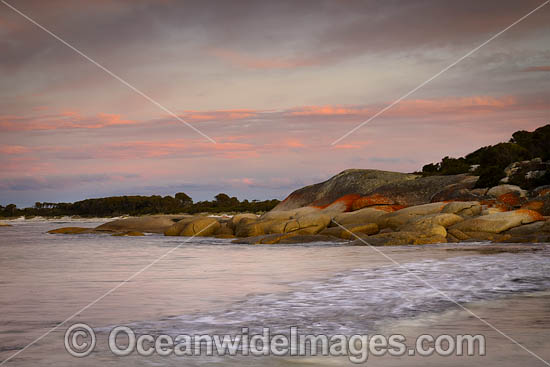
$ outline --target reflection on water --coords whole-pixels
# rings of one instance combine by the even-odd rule
[[[459,302],[489,300],[524,292],[542,291],[550,288],[550,254],[547,249],[535,254],[483,256],[461,256],[433,247],[399,247],[382,249],[407,269],[398,267],[367,247],[348,247],[335,244],[254,246],[232,245],[228,240],[202,239],[191,240],[143,273],[71,321],[84,321],[101,331],[113,325],[130,324],[140,332],[179,334],[207,333],[236,334],[242,325],[254,329],[271,326],[273,332],[287,332],[290,326],[297,326],[304,332],[337,334],[371,333],[384,323],[452,309],[455,305],[408,272],[412,272]],[[38,221],[17,223],[14,227],[3,228],[0,243],[0,290],[2,294],[0,320],[0,360],[5,358],[151,262],[186,239],[153,235],[142,238],[114,237],[107,235],[47,235],[44,231],[68,224]],[[181,364],[177,359],[147,359],[135,357],[119,360],[103,350],[84,359],[73,359],[64,352],[62,342],[63,327],[14,359],[12,365],[48,364],[63,365],[96,365],[102,363],[118,365]],[[263,359],[262,364],[286,364],[287,359]],[[185,364],[212,363],[215,359],[195,359]],[[258,363],[237,358],[232,361],[237,365]],[[96,226],[95,221],[79,225]]]

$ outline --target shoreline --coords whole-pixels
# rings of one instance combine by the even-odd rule
[[[315,310],[316,303],[338,302],[333,310],[327,309],[328,315],[315,314],[318,320],[328,320],[350,301],[360,305],[376,292],[384,298],[371,298],[373,304],[361,309],[367,311],[393,293],[384,291],[385,282],[357,293],[357,288],[365,287],[363,273],[370,274],[371,279],[382,277],[407,291],[412,286],[410,277],[405,274],[396,278],[395,265],[369,247],[308,245],[256,246],[230,245],[229,240],[211,240],[207,238],[197,238],[148,270],[147,276],[141,276],[75,319],[98,327],[136,322],[164,322],[168,327],[176,325],[170,318],[189,314],[192,320],[202,316],[218,315],[225,310],[231,312],[224,319],[231,320],[232,311],[239,312],[249,302],[244,315],[256,314],[262,320],[265,311],[265,325],[285,319],[269,316],[282,310],[291,318],[295,310],[293,298],[287,299],[288,294],[299,296],[306,290],[313,312],[323,312],[322,308]],[[44,221],[39,223],[28,222],[4,233],[8,236],[4,252],[7,257],[3,270],[7,275],[18,269],[15,277],[3,286],[16,302],[11,306],[4,306],[4,319],[22,326],[15,334],[4,334],[6,345],[17,347],[71,314],[131,275],[181,242],[177,238],[154,235],[138,240],[134,238],[99,236],[45,236],[44,232],[55,224]],[[490,244],[466,243],[418,246],[395,246],[384,248],[384,252],[401,264],[411,264],[420,270],[425,268],[414,264],[419,262],[427,264],[455,259],[469,270],[464,274],[472,274],[471,269],[478,267],[466,258],[482,260],[486,265],[497,259],[508,262],[528,258],[537,259],[538,255],[509,254],[480,256],[470,251],[446,251],[450,248],[471,248]],[[60,332],[34,348],[34,352],[25,356],[46,356],[64,366],[75,362],[63,349]],[[100,354],[82,362],[97,365],[98,358],[107,357]],[[488,277],[492,274],[482,267],[481,277]],[[549,247],[544,244],[542,256],[547,257]],[[443,276],[447,270],[438,265],[439,273]],[[330,363],[330,359],[320,359],[319,364]],[[400,303],[401,293],[395,295],[396,303]],[[285,360],[267,359],[274,364]],[[122,362],[129,363],[135,360],[130,357]],[[327,286],[329,293],[319,294]],[[342,276],[351,278],[340,283]],[[419,300],[430,294],[421,293]],[[348,318],[335,319],[345,323]],[[379,317],[384,317],[384,307]],[[144,360],[136,359],[138,365]]]

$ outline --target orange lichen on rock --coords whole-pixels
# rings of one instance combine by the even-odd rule
[[[497,200],[481,200],[480,203],[482,205],[486,205],[488,207],[493,207],[495,205],[496,201]]]
[[[520,205],[520,198],[518,193],[514,192],[510,192],[501,195],[498,197],[498,201],[509,206],[516,206]]]
[[[316,205],[310,205],[313,207],[324,209],[330,206],[337,204],[341,204],[345,205],[346,211],[350,211],[352,207],[353,202],[361,196],[357,194],[349,194],[341,197],[337,199],[331,203],[327,205],[320,206]]]
[[[546,189],[544,189],[539,192],[538,196],[543,196],[550,195],[550,188]]]
[[[389,205],[394,204],[394,201],[382,195],[378,194],[372,194],[374,195],[364,196],[357,199],[353,202],[351,209],[353,211],[361,209],[365,207],[368,207],[376,205]]]
[[[515,211],[517,213],[526,214],[530,216],[533,221],[541,221],[545,220],[544,216],[537,212],[533,210],[527,209],[519,209]]]
[[[497,209],[502,212],[505,212],[510,210],[510,208],[509,206],[505,204],[498,203],[493,205],[493,208]]]
[[[544,204],[543,202],[539,201],[532,201],[522,205],[520,209],[527,209],[531,210],[538,211],[543,208]]]

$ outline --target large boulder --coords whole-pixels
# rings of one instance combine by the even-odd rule
[[[359,225],[357,224],[379,223],[381,218],[388,214],[383,211],[370,208],[365,208],[352,212],[342,213],[334,217],[334,223],[330,226],[337,226],[337,224],[346,227],[352,224]]]
[[[480,215],[482,211],[482,207],[479,201],[466,201],[462,202],[458,201],[456,202],[451,202],[446,205],[441,211],[441,213],[450,213],[459,215],[464,217],[468,217]]]
[[[531,189],[548,181],[548,174],[550,171],[550,161],[545,162],[540,158],[535,158],[529,161],[521,161],[512,163],[504,169],[505,177],[499,182],[504,183],[517,185],[523,188]]]
[[[233,216],[230,221],[229,224],[230,227],[234,228],[239,224],[241,220],[246,219],[251,220],[253,221],[258,219],[258,215],[251,213],[241,213]]]
[[[511,237],[505,242],[517,242],[546,243],[550,242],[550,219],[545,221],[539,221],[524,225],[519,226],[511,229],[505,232],[503,232]]]
[[[94,229],[98,231],[115,232],[121,232],[136,231],[150,233],[162,233],[176,222],[184,218],[186,216],[162,215],[157,216],[148,216],[120,219],[102,224]]]
[[[388,227],[396,229],[413,220],[420,217],[432,214],[440,213],[447,203],[443,202],[437,202],[409,207],[396,211],[392,213],[385,214],[380,220],[378,224],[384,227]]]
[[[355,199],[359,197],[368,195],[376,188],[392,182],[399,182],[416,179],[416,175],[394,172],[376,170],[358,169],[350,169],[342,172],[326,181],[312,185],[304,187],[293,192],[283,201],[276,206],[272,211],[288,210],[306,206],[315,206],[324,207],[347,195],[356,195]]]
[[[474,186],[478,180],[478,176],[466,176],[457,183],[452,184],[448,185],[443,188],[438,192],[432,196],[431,200],[432,202],[447,201],[477,201],[483,199],[484,196],[477,193],[473,191]]]
[[[289,210],[283,210],[271,211],[264,214],[258,219],[262,220],[275,220],[282,221],[300,217],[321,212],[321,209],[315,207],[307,206],[303,207]]]
[[[54,234],[85,234],[94,233],[95,229],[93,228],[79,227],[61,227],[63,228],[59,228],[48,231],[47,233]]]
[[[458,229],[463,232],[480,232],[499,233],[518,226],[542,220],[545,218],[537,212],[525,209],[520,209],[513,211],[496,213],[472,218],[456,224],[450,228]]]
[[[419,232],[435,236],[435,235],[445,237],[447,236],[446,228],[451,226],[464,220],[462,217],[455,214],[447,213],[437,213],[415,218],[400,228],[400,231],[413,232]]]
[[[398,204],[406,206],[413,206],[433,202],[439,193],[447,191],[451,189],[455,190],[460,187],[468,187],[472,186],[473,177],[464,174],[459,175],[437,176],[420,177],[415,179],[391,183],[378,187],[369,194],[378,194],[392,199]],[[469,197],[467,200],[471,200]]]
[[[220,222],[220,226],[218,227],[214,233],[215,236],[219,238],[229,238],[234,237],[234,230],[232,226],[230,221],[225,221],[227,222]]]
[[[127,232],[115,233],[111,235],[117,237],[127,237],[125,236],[134,237],[145,236],[145,234],[141,232],[137,231],[129,231]]]
[[[275,221],[266,229],[266,233],[288,233],[297,231],[301,234],[315,234],[328,226],[331,221],[331,217],[326,214],[315,213],[284,221]]]
[[[493,197],[497,198],[505,194],[511,193],[513,192],[518,193],[521,197],[525,197],[527,193],[526,190],[521,189],[519,186],[514,185],[502,184],[504,185],[499,185],[491,188],[488,190],[487,195]]]
[[[235,236],[240,237],[250,237],[263,235],[267,233],[265,230],[278,221],[274,220],[259,220],[255,221],[241,220],[238,224],[235,229]]]
[[[221,226],[219,222],[216,218],[208,217],[204,217],[195,219],[186,224],[182,231],[180,232],[179,236],[199,236],[203,237],[208,236],[212,236]]]
[[[533,192],[533,198],[523,205],[522,208],[534,210],[540,213],[545,216],[550,216],[550,186],[545,186],[537,188]]]
[[[164,231],[164,235],[167,236],[179,236],[180,234],[186,226],[187,224],[196,219],[198,218],[194,217],[188,217],[183,219],[182,219],[175,223]]]
[[[505,232],[514,236],[520,236],[533,235],[541,233],[546,233],[550,234],[550,220],[545,221],[539,221],[515,227]]]

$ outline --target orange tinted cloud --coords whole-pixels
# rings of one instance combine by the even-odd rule
[[[299,140],[297,139],[288,139],[284,141],[283,144],[284,145],[291,148],[302,148],[306,146]]]
[[[231,110],[202,111],[185,111],[185,113],[182,117],[187,120],[192,121],[222,120],[237,120],[255,116],[260,112],[255,110],[249,109],[233,109]]]
[[[131,159],[140,158],[179,157],[194,157],[207,155],[211,155],[226,158],[245,158],[252,157],[257,155],[257,147],[251,144],[237,143],[219,141],[215,145],[201,142],[197,142],[181,139],[176,140],[158,141],[135,141],[123,142],[111,145],[104,146],[101,150],[96,150],[92,154],[96,158],[108,158]]]
[[[547,104],[541,100],[533,100],[527,99],[521,102],[517,97],[511,96],[500,97],[480,96],[474,96],[472,97],[466,97],[435,99],[412,99],[402,101],[384,113],[384,115],[401,117],[424,116],[434,114],[447,114],[451,113],[456,115],[465,114],[470,115],[501,111],[528,109],[546,109]],[[284,115],[297,117],[318,116],[355,116],[359,118],[369,116],[380,110],[385,105],[371,106],[361,106],[323,105],[321,106],[307,106],[288,110]]]
[[[74,111],[63,111],[58,114],[26,117],[18,116],[0,116],[0,131],[26,131],[47,130],[70,129],[97,129],[111,126],[126,125],[132,125],[137,123],[136,121],[123,119],[121,115],[117,114],[100,113],[93,117],[85,117]]]
[[[334,106],[327,105],[323,106],[306,106],[296,110],[287,113],[292,116],[326,116],[349,115],[359,115],[368,113],[370,110],[366,108],[354,107]]]
[[[17,155],[26,153],[30,151],[30,149],[26,147],[19,145],[2,145],[4,146],[0,146],[0,152],[1,154],[10,155]]]
[[[531,72],[546,71],[546,72],[550,71],[550,66],[532,66],[534,67],[529,67],[523,70],[523,71],[527,72]]]
[[[512,96],[497,98],[486,96],[476,96],[472,97],[455,98],[437,99],[423,99],[405,100],[398,104],[386,113],[389,115],[398,116],[419,116],[431,114],[449,113],[464,114],[464,113],[471,114],[491,112],[501,110],[506,110],[517,107],[519,103],[517,98]]]

